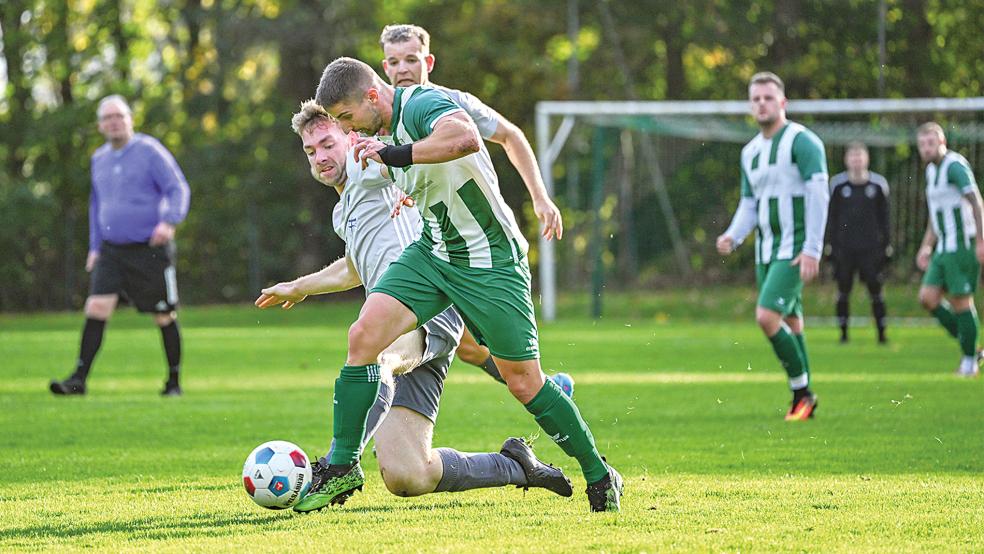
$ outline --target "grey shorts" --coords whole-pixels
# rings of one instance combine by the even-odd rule
[[[395,377],[395,390],[392,405],[404,407],[421,414],[436,424],[440,399],[451,362],[464,330],[464,321],[453,307],[437,315],[422,326],[425,332],[425,349],[422,363],[411,371]]]

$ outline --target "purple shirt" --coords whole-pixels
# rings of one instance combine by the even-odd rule
[[[190,189],[184,176],[171,153],[155,138],[137,132],[123,148],[115,151],[108,142],[96,150],[91,159],[92,190],[90,200],[90,251],[99,251],[103,241],[119,244],[148,242],[156,225],[162,221],[177,224],[184,220],[189,207]]]

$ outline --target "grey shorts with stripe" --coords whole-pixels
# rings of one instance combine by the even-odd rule
[[[440,399],[451,362],[464,330],[464,322],[453,306],[437,315],[422,326],[425,332],[425,349],[422,363],[411,371],[395,377],[395,390],[392,405],[404,407],[421,414],[436,424]]]

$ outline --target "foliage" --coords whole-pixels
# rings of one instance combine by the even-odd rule
[[[790,97],[878,97],[877,3],[854,0],[835,2],[777,0],[747,4],[715,0],[670,4],[661,1],[578,3],[579,29],[572,43],[567,28],[568,2],[411,0],[70,0],[6,0],[0,9],[2,37],[0,108],[0,195],[6,225],[0,233],[0,274],[6,278],[0,304],[3,311],[80,306],[88,281],[82,267],[86,245],[89,154],[103,141],[95,131],[94,106],[101,96],[118,91],[133,100],[137,129],[160,138],[175,154],[194,188],[191,215],[179,231],[179,260],[183,298],[194,303],[249,299],[262,284],[316,268],[340,255],[343,248],[326,223],[334,194],[312,183],[287,123],[293,109],[312,94],[322,67],[337,55],[355,55],[373,64],[379,59],[378,32],[384,24],[409,20],[429,28],[438,60],[434,82],[474,92],[531,135],[534,103],[547,99],[741,98],[747,78],[757,69],[770,68],[786,77]],[[980,56],[983,0],[887,0],[885,96],[980,96],[984,61]],[[514,206],[529,206],[525,190],[500,147],[491,148],[507,200]],[[693,197],[670,187],[682,221],[700,224]],[[565,197],[561,198],[570,224],[591,220]],[[568,79],[568,63],[575,55],[581,67],[576,83]],[[527,209],[518,209],[530,236],[536,226]]]

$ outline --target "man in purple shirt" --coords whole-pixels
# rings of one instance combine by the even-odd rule
[[[121,295],[143,313],[152,313],[161,331],[170,374],[162,394],[168,396],[181,395],[179,381],[181,342],[175,312],[178,302],[173,241],[176,225],[185,219],[189,206],[190,192],[184,176],[170,152],[157,140],[144,134],[134,133],[131,110],[124,98],[112,94],[101,101],[97,111],[99,131],[108,141],[92,155],[91,169],[92,187],[90,202],[90,244],[85,269],[92,273],[89,296],[85,306],[86,320],[81,339],[80,353],[74,373],[63,381],[52,380],[50,390],[57,395],[85,395],[87,378],[93,360],[100,347],[106,323],[116,307]]]

